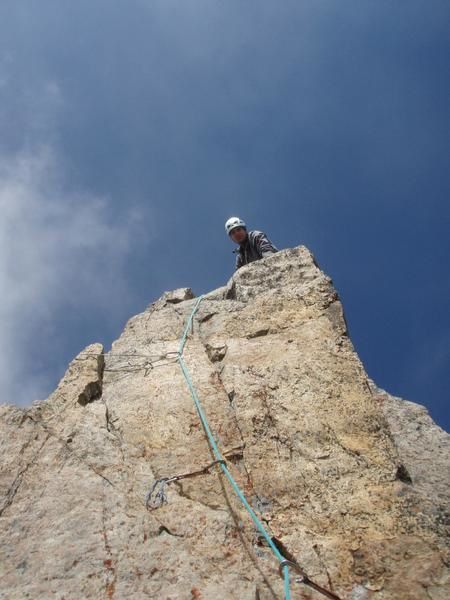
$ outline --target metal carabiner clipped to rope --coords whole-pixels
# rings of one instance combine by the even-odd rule
[[[322,587],[317,584],[310,579],[300,566],[296,562],[289,560],[285,559],[279,563],[279,571],[280,577],[284,577],[283,569],[287,566],[295,571],[301,576],[296,578],[296,583],[302,583],[310,587],[325,596],[333,600],[341,600],[337,595]]]

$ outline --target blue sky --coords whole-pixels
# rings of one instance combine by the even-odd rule
[[[343,301],[352,340],[370,376],[389,393],[426,405],[436,422],[450,431],[450,276],[449,133],[450,117],[450,6],[447,0],[418,1],[356,0],[115,0],[45,0],[3,1],[0,6],[0,285],[1,401],[25,405],[52,392],[70,360],[86,345],[98,340],[108,347],[129,319],[168,289],[189,285],[198,294],[224,284],[233,272],[232,246],[224,234],[223,221],[237,213],[252,227],[266,231],[279,248],[306,244],[333,280]]]

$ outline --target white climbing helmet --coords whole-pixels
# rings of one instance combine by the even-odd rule
[[[246,228],[246,225],[244,221],[243,221],[238,217],[231,217],[226,221],[225,226],[226,233],[229,235],[232,231],[234,229],[240,227]]]

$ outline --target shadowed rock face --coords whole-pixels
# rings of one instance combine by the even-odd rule
[[[183,354],[218,444],[233,475],[268,530],[314,581],[348,600],[380,599],[439,600],[450,597],[450,580],[448,567],[449,463],[450,437],[433,423],[422,407],[391,397],[370,383],[349,339],[340,301],[330,279],[319,270],[307,248],[286,250],[240,269],[226,286],[206,295],[200,305]],[[55,393],[26,411],[12,406],[0,406],[0,599],[46,598],[173,599],[211,598],[264,599],[284,598],[277,560],[263,541],[216,465],[201,471],[214,460],[176,357],[185,324],[196,302],[190,289],[168,293],[141,314],[132,318],[107,355],[99,344],[87,347],[71,364]],[[146,508],[146,495],[157,479],[202,471],[165,485],[166,502],[160,506],[154,494]],[[292,597],[319,598],[324,597],[293,580]]]

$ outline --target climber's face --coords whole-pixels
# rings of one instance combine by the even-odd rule
[[[240,244],[245,241],[245,240],[247,236],[247,232],[245,228],[241,227],[236,227],[230,232],[230,236],[233,241],[238,244]]]

